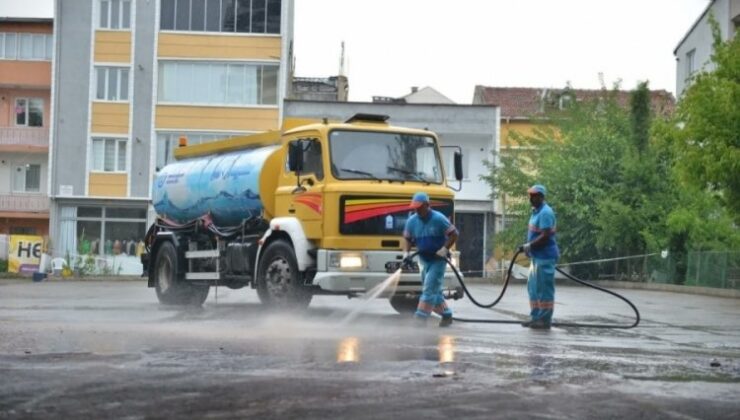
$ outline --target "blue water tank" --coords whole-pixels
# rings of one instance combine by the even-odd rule
[[[181,160],[167,165],[158,172],[154,181],[152,199],[154,208],[159,216],[181,223],[186,223],[209,213],[217,226],[237,226],[245,219],[259,216],[263,208],[259,192],[259,183],[261,171],[265,161],[279,146],[265,146],[240,151]]]

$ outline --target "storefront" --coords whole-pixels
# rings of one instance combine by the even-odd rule
[[[57,203],[58,226],[53,245],[53,256],[67,259],[75,269],[83,270],[84,274],[107,275],[132,275],[141,274],[142,268],[139,257],[144,251],[144,238],[147,228],[147,204],[135,203],[104,203],[100,205],[73,203]]]

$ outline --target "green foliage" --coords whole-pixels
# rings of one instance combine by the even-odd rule
[[[96,274],[96,263],[94,255],[90,254],[85,255],[76,257],[74,266],[76,274],[80,277],[83,277],[89,275]]]
[[[9,261],[0,259],[0,273],[3,273],[8,271],[8,262]]]
[[[676,166],[681,181],[698,189],[706,189],[717,194],[718,198],[731,212],[736,223],[740,222],[740,37],[736,36],[726,42],[722,42],[719,26],[712,16],[710,18],[714,39],[714,51],[712,57],[715,67],[711,72],[702,72],[695,76],[680,101],[673,124],[663,128],[664,140],[670,143],[674,149]]]
[[[650,93],[647,82],[640,82],[631,96],[630,101],[632,134],[633,144],[641,154],[647,148],[649,139],[650,119]]]
[[[675,149],[671,140],[676,130],[673,121],[655,118],[651,115],[649,88],[646,82],[638,85],[631,97],[629,110],[620,107],[616,99],[618,85],[610,90],[603,88],[600,97],[591,101],[576,101],[570,109],[547,115],[538,129],[530,136],[513,136],[521,148],[503,151],[485,163],[491,172],[483,178],[490,186],[494,197],[502,198],[506,217],[516,221],[494,239],[498,246],[509,251],[524,240],[530,210],[526,198],[526,187],[536,182],[545,184],[549,191],[547,200],[556,212],[558,221],[558,240],[565,261],[573,261],[639,254],[668,249],[673,256],[681,256],[694,249],[724,249],[740,246],[740,236],[716,194],[696,187],[687,188],[679,183],[674,168],[682,152]],[[685,272],[685,257],[682,267],[676,267],[680,274]]]

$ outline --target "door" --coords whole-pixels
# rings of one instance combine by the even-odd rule
[[[298,179],[289,170],[286,163],[284,170],[286,177],[291,181],[287,184],[280,186],[276,192],[278,207],[287,209],[287,216],[295,217],[300,220],[307,238],[312,239],[318,239],[322,237],[323,227],[323,203],[324,177],[323,154],[321,144],[318,139],[310,138],[302,138],[294,141],[300,142],[303,152],[303,169],[300,173],[300,188],[298,184]]]
[[[455,213],[455,224],[459,231],[459,238],[456,245],[457,250],[460,251],[460,268],[467,277],[482,277],[484,266],[484,244],[485,226],[483,213]]]

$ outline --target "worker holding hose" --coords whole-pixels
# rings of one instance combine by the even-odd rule
[[[554,300],[555,286],[554,281],[555,265],[559,257],[559,250],[555,239],[556,229],[556,220],[554,212],[545,201],[546,190],[543,185],[537,184],[528,189],[529,199],[532,206],[532,213],[530,218],[526,243],[518,249],[530,257],[531,262],[527,285],[529,294],[531,319],[521,325],[534,329],[550,329],[554,308]]]
[[[416,245],[422,268],[422,292],[414,318],[424,325],[433,311],[442,317],[439,326],[444,327],[450,326],[452,322],[452,312],[446,303],[442,291],[443,281],[449,250],[454,244],[458,237],[458,232],[445,215],[430,208],[429,197],[425,192],[416,192],[409,207],[416,210],[416,214],[412,215],[407,221],[404,230],[404,262],[408,262],[409,252],[412,245]]]

